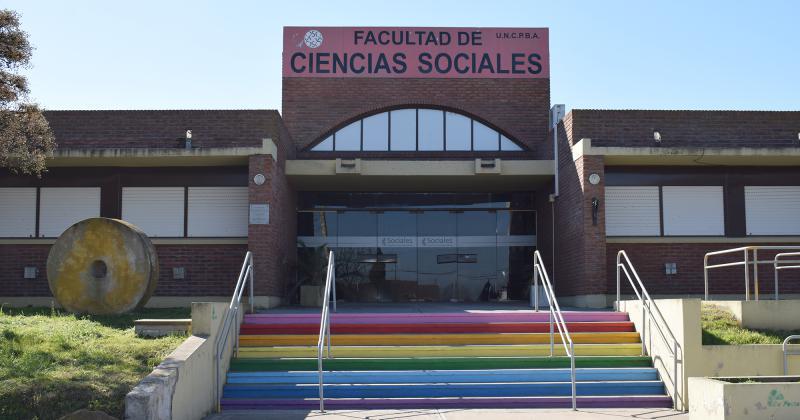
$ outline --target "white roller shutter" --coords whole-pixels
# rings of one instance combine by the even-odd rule
[[[724,236],[724,209],[723,186],[665,186],[662,191],[664,227],[664,236],[679,235]]]
[[[642,187],[618,186],[605,187],[605,208],[606,230],[607,236],[660,236],[659,200],[659,192],[658,187],[646,186]]]
[[[40,189],[40,236],[47,237],[57,237],[73,224],[84,219],[100,216],[100,187],[78,188],[47,188]]]
[[[188,237],[248,237],[248,212],[249,206],[248,187],[189,187],[188,192]]]
[[[0,237],[35,237],[36,215],[36,188],[0,188]]]
[[[748,235],[800,235],[800,186],[744,186],[745,197],[746,227]]]
[[[122,187],[122,219],[134,224],[144,231],[149,237],[184,237],[184,187]]]

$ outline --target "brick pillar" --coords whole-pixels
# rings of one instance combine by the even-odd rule
[[[249,158],[249,204],[269,204],[269,224],[250,224],[248,234],[248,248],[253,254],[255,266],[254,288],[257,306],[267,307],[278,306],[285,291],[285,285],[294,278],[294,270],[296,255],[296,222],[294,193],[289,186],[283,168],[283,162],[276,162],[271,155],[254,155]],[[263,185],[256,185],[253,179],[257,174],[262,174],[267,178]]]
[[[557,199],[555,213],[556,225],[554,234],[556,239],[554,281],[557,295],[561,304],[573,306],[604,307],[606,303],[607,286],[606,277],[605,198],[604,189],[605,177],[603,156],[584,155],[574,158],[564,135],[561,140],[559,157],[560,179],[560,195]],[[600,201],[595,223],[593,219],[592,202],[593,197]],[[592,185],[588,179],[593,172],[600,176],[600,184]]]

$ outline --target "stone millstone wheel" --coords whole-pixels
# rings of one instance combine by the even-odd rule
[[[47,273],[50,289],[56,300],[69,311],[78,313],[109,314],[123,313],[144,306],[156,288],[159,271],[156,249],[147,236],[135,226],[121,220],[106,218],[90,218],[74,224],[63,233],[51,248],[47,262]]]

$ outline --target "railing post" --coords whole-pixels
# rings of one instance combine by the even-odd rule
[[[549,317],[550,339],[550,357],[554,357],[554,335],[553,314],[553,309],[552,305],[549,305],[549,309],[548,311]]]
[[[704,255],[704,283],[705,299],[703,300],[709,300],[709,296],[708,275],[708,255]]]
[[[678,380],[679,382],[678,375],[678,353],[677,351],[678,345],[677,341],[673,341],[673,350],[674,368],[673,366],[674,373],[673,380],[674,384],[673,403],[673,409],[677,410]],[[683,382],[684,381],[680,380],[681,388],[683,387]]]
[[[538,262],[534,261],[534,271],[533,269],[534,281],[532,294],[534,301],[534,308],[537,313],[539,311],[538,294],[538,268],[539,270]],[[534,259],[535,261],[535,256]]]
[[[334,313],[337,312],[337,298],[336,291],[335,262],[334,255],[331,250],[330,257],[333,266],[331,272],[332,281],[331,288],[332,286],[333,305],[333,309]]]
[[[758,248],[753,248],[753,260],[754,268],[753,266],[754,278],[754,287],[755,301],[759,301],[759,282],[758,267],[759,263],[758,256]]]
[[[254,302],[255,298],[254,291],[254,264],[251,255],[250,264],[250,285],[249,289],[250,297],[250,306],[251,308],[250,313],[255,313],[254,308]]]
[[[645,302],[643,299],[639,299],[642,307],[642,322],[641,355],[644,356],[646,355],[646,334],[647,330],[646,325],[646,317]]]
[[[745,270],[744,274],[746,287],[745,288],[746,294],[745,292],[746,301],[750,301],[749,276],[749,260],[748,262],[749,253],[747,248],[745,248],[744,251],[744,270]]]
[[[778,270],[779,263],[778,265],[780,254],[777,254],[774,259],[773,261],[774,277],[774,300],[779,300],[778,283],[779,282],[778,277],[779,268]]]
[[[621,281],[620,274],[620,254],[618,251],[616,258],[616,296],[616,300],[615,307],[616,311],[620,310],[621,289],[620,282]]]
[[[573,411],[577,409],[576,402],[576,383],[575,362],[574,343],[570,341],[570,352],[571,358],[570,356],[571,368],[571,379],[572,401],[572,407]]]

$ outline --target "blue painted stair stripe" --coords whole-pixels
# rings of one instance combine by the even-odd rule
[[[324,390],[326,398],[424,398],[447,397],[519,397],[542,396],[564,396],[571,395],[571,384],[567,382],[557,383],[482,383],[478,384],[468,383],[377,385],[343,385],[337,384],[325,385]],[[318,387],[314,385],[263,384],[255,385],[225,385],[222,398],[314,398],[318,396]],[[662,395],[666,392],[661,381],[631,381],[629,382],[582,382],[576,384],[577,395],[582,396]]]
[[[570,369],[499,369],[494,370],[392,371],[346,371],[324,372],[324,381],[328,384],[389,384],[412,383],[476,383],[499,382],[570,382]],[[232,372],[228,374],[227,384],[318,384],[318,373],[311,371],[295,371],[293,372]],[[658,374],[655,368],[617,368],[615,369],[576,369],[576,381],[658,381]]]

